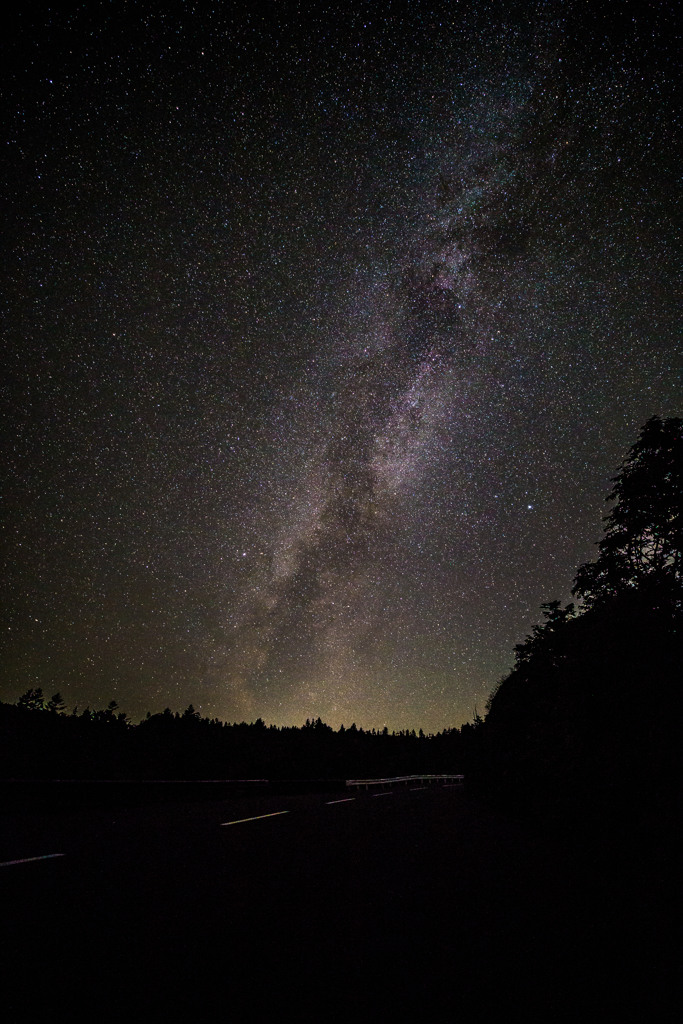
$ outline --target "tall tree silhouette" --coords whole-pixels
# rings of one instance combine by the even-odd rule
[[[651,584],[672,588],[678,602],[683,581],[683,419],[672,418],[662,421],[654,415],[645,425],[638,440],[613,480],[614,486],[607,499],[617,503],[605,519],[607,526],[605,537],[599,543],[599,556],[596,561],[582,565],[578,570],[573,591],[589,607],[602,600]]]

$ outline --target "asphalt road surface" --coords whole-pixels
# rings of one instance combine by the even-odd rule
[[[653,909],[637,910],[637,894],[626,895],[624,877],[611,889],[603,870],[576,859],[576,849],[495,813],[455,788],[429,786],[381,793],[290,795],[251,792],[225,801],[55,815],[17,815],[1,819],[0,846],[5,1020],[183,1020],[312,1019],[525,1020],[665,1020],[670,969]]]

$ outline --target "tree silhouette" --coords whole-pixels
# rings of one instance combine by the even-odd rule
[[[672,418],[662,421],[654,415],[645,425],[638,440],[613,481],[614,487],[606,500],[618,502],[605,519],[607,526],[605,537],[599,543],[599,556],[596,561],[582,565],[578,570],[573,591],[589,607],[600,601],[646,585],[672,588],[680,602],[680,589],[683,582],[683,419]]]
[[[568,620],[574,617],[575,611],[574,603],[570,603],[563,609],[560,601],[555,600],[541,605],[542,612],[546,620],[545,624],[534,626],[531,634],[527,636],[524,642],[514,646],[516,662],[518,666],[528,663],[533,659],[538,660],[543,659],[550,665],[555,666],[560,655],[557,642],[559,633]]]
[[[60,693],[58,692],[51,697],[46,706],[48,711],[57,714],[63,714],[66,710],[66,705]]]
[[[579,567],[573,592],[582,598],[581,609],[552,600],[541,607],[546,621],[515,647],[516,665],[489,697],[485,726],[481,733],[481,786],[495,799],[569,817],[590,812],[598,819],[632,815],[635,807],[669,821],[676,798],[680,736],[680,668],[683,663],[683,421],[650,419],[615,478],[608,499],[618,502],[605,519],[606,529],[597,560]]]
[[[43,696],[42,688],[30,688],[17,700],[17,706],[30,710],[44,710],[45,706]]]

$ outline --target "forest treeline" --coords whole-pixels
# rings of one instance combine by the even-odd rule
[[[134,725],[113,701],[104,710],[69,715],[59,694],[46,701],[39,690],[28,690],[15,705],[0,704],[0,771],[2,778],[176,779],[211,778],[326,779],[445,772],[463,772],[470,790],[506,809],[532,811],[564,818],[626,816],[672,818],[680,795],[681,687],[683,672],[683,420],[651,418],[620,468],[607,499],[612,504],[596,559],[578,568],[573,591],[578,604],[551,601],[542,606],[544,620],[515,650],[515,666],[489,697],[485,718],[432,735],[341,727],[337,732],[317,718],[300,728],[268,726],[262,721],[229,724],[200,716],[191,705],[181,715],[168,709]]]
[[[46,702],[40,690],[28,690],[16,704],[0,704],[0,778],[123,779],[334,779],[454,771],[467,761],[473,747],[475,727],[470,724],[431,735],[413,731],[364,730],[353,725],[334,730],[319,718],[299,727],[267,726],[260,717],[256,722],[224,723],[216,718],[201,717],[191,704],[182,714],[167,709],[134,725],[113,701],[104,710],[67,714],[59,693]]]

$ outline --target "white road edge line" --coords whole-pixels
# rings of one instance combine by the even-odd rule
[[[55,854],[44,855],[19,859],[11,860],[4,862],[0,862],[0,867],[8,866],[38,861],[55,858],[63,857],[66,855],[62,853],[53,853]]]
[[[227,825],[231,825],[239,823],[242,823],[285,814],[290,812],[288,810],[284,810],[263,815],[245,818],[223,823],[221,823],[221,827]]]
[[[373,797],[379,797],[384,796],[393,795],[393,791],[388,791],[390,792],[384,792],[372,794]]]
[[[339,799],[325,802],[327,804],[325,805],[337,804],[343,802],[350,802],[355,800],[355,798],[341,798],[343,799]]]

